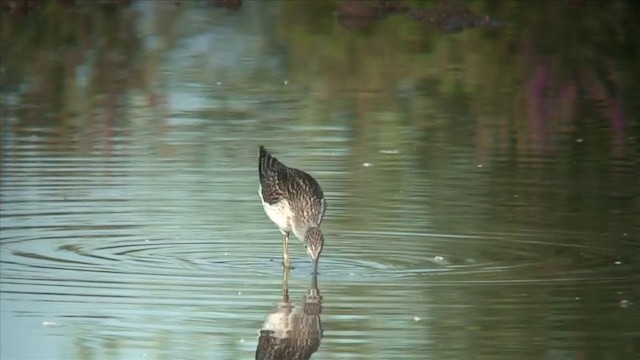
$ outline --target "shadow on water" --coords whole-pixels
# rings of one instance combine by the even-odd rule
[[[317,283],[317,274],[312,275],[311,285],[303,301],[298,304],[289,300],[289,268],[284,266],[282,282],[282,301],[275,312],[268,314],[260,332],[255,359],[260,360],[305,360],[310,358],[319,348],[323,333],[322,324],[320,315],[322,311],[322,298]]]

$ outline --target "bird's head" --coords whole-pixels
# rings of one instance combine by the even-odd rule
[[[311,227],[306,233],[304,239],[305,247],[307,252],[313,263],[314,267],[314,273],[316,272],[318,260],[323,248],[324,240],[323,235],[320,229],[316,227]]]

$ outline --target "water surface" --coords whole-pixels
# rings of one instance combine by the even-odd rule
[[[53,5],[22,15],[2,13],[2,115],[0,277],[2,359],[253,359],[268,316],[290,308],[321,320],[322,333],[312,359],[632,359],[637,355],[640,252],[639,150],[637,92],[628,82],[637,74],[637,52],[631,42],[640,32],[628,14],[638,6],[622,1],[599,3],[540,3],[527,8],[519,2],[470,2],[471,10],[511,21],[511,26],[467,29],[452,35],[396,14],[355,30],[340,24],[333,15],[338,3],[244,2],[239,10],[211,7],[204,3],[136,2],[128,6]],[[257,144],[264,144],[283,162],[311,173],[323,186],[329,207],[322,226],[326,241],[315,285],[303,246],[295,239],[290,246],[294,269],[283,279],[281,234],[263,212],[257,192]],[[283,280],[287,280],[288,298],[283,298]],[[430,3],[406,2],[426,9]]]

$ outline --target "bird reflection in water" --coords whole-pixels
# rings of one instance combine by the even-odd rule
[[[274,313],[268,314],[260,333],[255,360],[297,360],[310,359],[311,355],[317,351],[320,345],[323,331],[321,325],[322,297],[317,286],[317,274],[313,274],[310,288],[302,303],[296,304],[290,302],[288,291],[288,279],[290,268],[284,267],[283,274],[282,301]]]

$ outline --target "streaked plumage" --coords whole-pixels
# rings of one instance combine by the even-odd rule
[[[285,266],[290,266],[288,254],[288,241],[289,235],[292,231],[299,239],[303,241],[316,270],[318,258],[322,250],[324,241],[322,233],[319,228],[326,210],[326,203],[321,187],[313,177],[305,172],[297,169],[288,167],[271,155],[264,147],[259,146],[259,171],[260,187],[259,192],[266,214],[279,228],[283,235],[284,251],[283,255]]]
[[[310,359],[311,355],[317,351],[320,345],[323,334],[321,318],[322,306],[322,297],[317,286],[317,277],[314,273],[312,280],[312,284],[302,304],[291,303],[289,299],[287,277],[289,269],[285,268],[283,283],[283,297],[277,311],[268,315],[261,329],[255,356],[255,360],[305,360]]]

